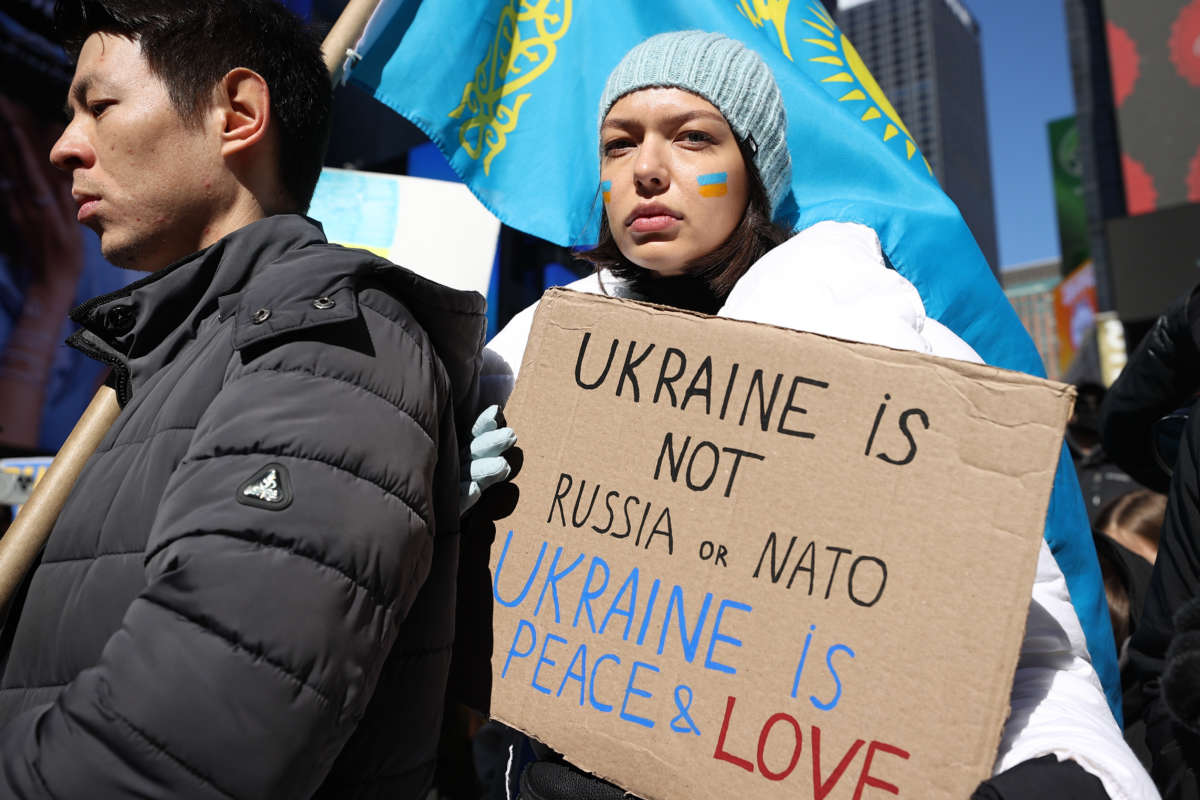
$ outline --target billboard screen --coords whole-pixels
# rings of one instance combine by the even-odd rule
[[[1088,260],[1072,271],[1054,290],[1054,306],[1058,340],[1059,374],[1066,373],[1073,360],[1082,348],[1086,337],[1093,331],[1098,306],[1096,290],[1095,271],[1092,262]]]
[[[1086,209],[1084,200],[1082,180],[1082,166],[1079,156],[1079,138],[1076,117],[1072,116],[1048,122],[1048,130],[1054,187],[1062,269],[1064,275],[1070,273],[1090,258]]]
[[[1116,307],[1122,322],[1153,319],[1163,312],[1171,301],[1186,293],[1200,281],[1200,243],[1195,234],[1200,228],[1200,204],[1187,204],[1139,216],[1113,219],[1106,222],[1105,227],[1109,248]]]
[[[1200,202],[1200,0],[1104,0],[1106,30],[1128,214],[1132,216],[1191,202]]]

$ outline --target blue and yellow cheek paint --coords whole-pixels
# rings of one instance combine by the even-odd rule
[[[724,196],[727,192],[727,172],[717,172],[698,176],[697,179],[701,196],[706,197],[717,197]]]
[[[611,196],[611,181],[606,180],[600,182],[600,187],[602,194],[602,198],[605,203],[609,203]]]

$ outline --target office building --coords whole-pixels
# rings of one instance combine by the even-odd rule
[[[997,243],[978,23],[959,0],[838,0],[838,24],[856,48],[932,168],[941,186],[958,206],[994,272],[998,269]]]
[[[1062,281],[1060,262],[1055,258],[1021,265],[1004,270],[999,276],[1005,293],[1025,328],[1033,340],[1049,378],[1059,378],[1061,370],[1060,336],[1056,311],[1056,292]]]

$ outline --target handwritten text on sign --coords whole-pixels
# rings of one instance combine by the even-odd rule
[[[517,512],[502,522],[491,561],[496,614],[493,714],[547,741],[577,763],[647,797],[767,796],[857,798],[895,794],[965,797],[990,768],[1004,712],[1067,401],[1061,389],[1030,378],[767,328],[557,292],[543,302],[508,414],[525,451]],[[1020,399],[1025,427],[997,417],[989,380]],[[1002,620],[1007,634],[978,642],[973,621],[984,616]],[[948,706],[957,699],[961,723],[940,733]],[[1000,453],[1014,446],[1024,451],[1016,460]],[[966,478],[954,471],[970,458]]]

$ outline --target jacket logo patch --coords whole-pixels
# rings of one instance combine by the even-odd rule
[[[236,501],[246,505],[273,510],[281,510],[288,507],[293,499],[290,477],[285,467],[277,462],[265,466],[238,487]]]

